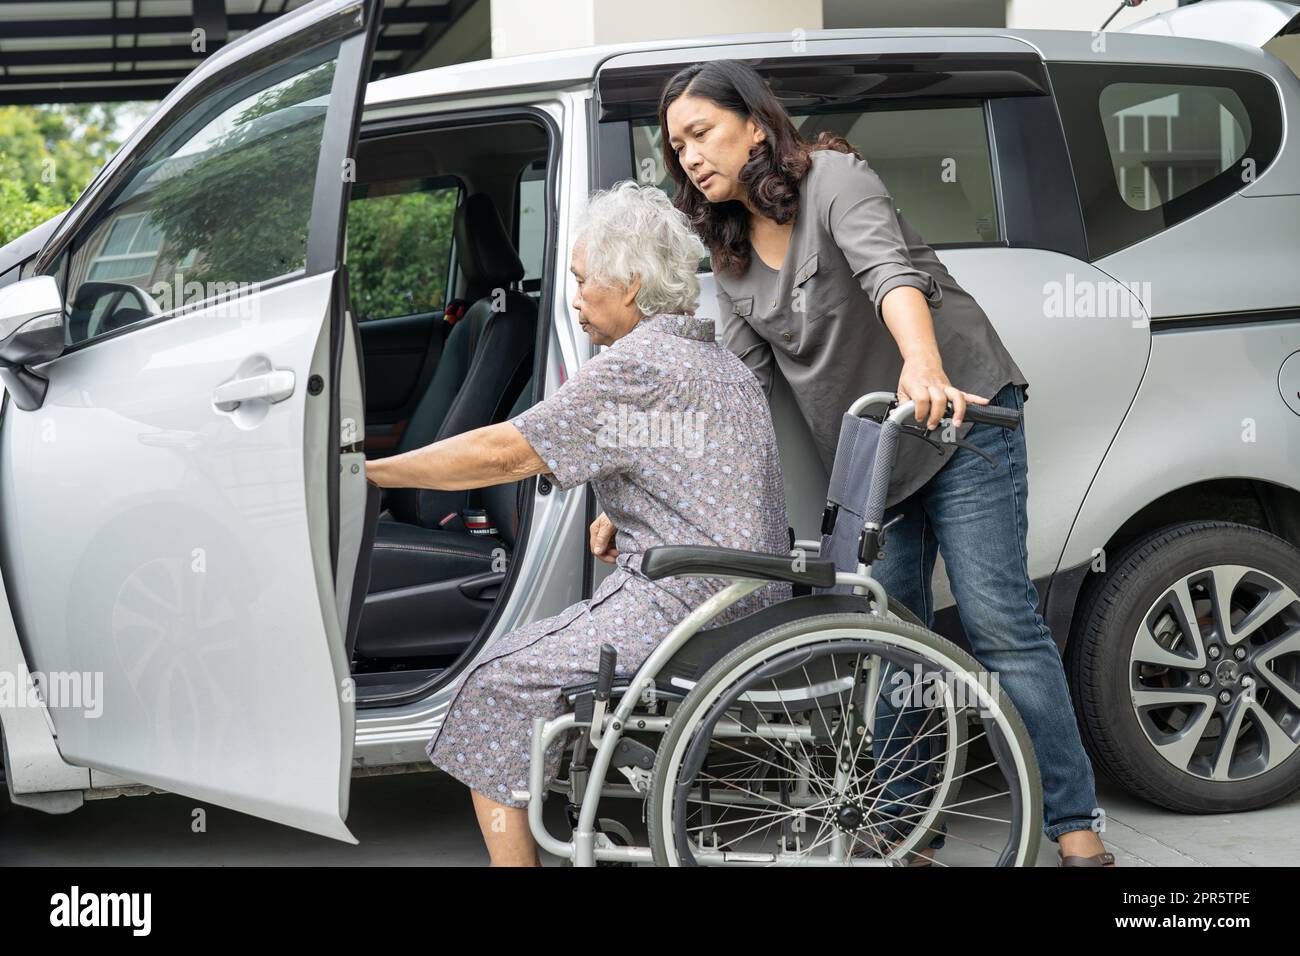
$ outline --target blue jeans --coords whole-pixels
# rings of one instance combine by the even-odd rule
[[[902,602],[929,627],[933,627],[934,605],[931,580],[937,553],[941,550],[960,618],[976,659],[997,678],[1019,713],[1032,740],[1042,777],[1045,834],[1054,842],[1066,831],[1092,828],[1097,804],[1093,771],[1081,742],[1059,652],[1037,608],[1038,596],[1027,568],[1027,453],[1023,427],[1012,431],[976,422],[964,439],[993,455],[999,466],[960,446],[944,466],[920,489],[885,512],[885,522],[902,513],[903,518],[886,533],[885,558],[877,560],[871,571],[891,597]],[[923,710],[895,708],[888,693],[880,693],[872,744],[881,780],[887,780],[880,798],[886,812],[902,815],[919,812],[926,800],[893,805],[926,786],[929,737],[908,749],[914,733],[934,729],[934,720],[922,729]],[[1023,410],[1024,388],[1008,384],[994,396],[991,404]],[[978,804],[958,807],[956,812],[987,813]],[[882,690],[895,688],[889,673],[881,683]],[[945,838],[938,833],[929,845],[941,848]]]

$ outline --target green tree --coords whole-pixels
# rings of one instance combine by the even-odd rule
[[[123,112],[140,106],[80,104],[51,106],[0,106],[0,246],[70,206],[120,145],[114,133]]]

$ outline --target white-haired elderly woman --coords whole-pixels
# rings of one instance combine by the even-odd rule
[[[565,685],[595,679],[602,642],[617,649],[619,674],[631,675],[678,621],[727,582],[720,578],[647,579],[638,571],[643,551],[658,544],[713,545],[777,554],[790,552],[785,492],[768,401],[754,373],[716,338],[713,321],[694,315],[700,290],[695,270],[706,249],[662,191],[626,182],[591,197],[569,261],[577,289],[571,305],[592,343],[609,347],[588,359],[554,394],[516,417],[366,465],[369,479],[382,486],[464,490],[546,473],[562,493],[591,481],[604,512],[589,529],[592,553],[615,566],[587,600],[506,634],[488,646],[460,678],[443,725],[425,748],[434,764],[468,785],[492,865],[540,865],[523,804],[511,792],[527,789],[532,721],[553,718],[568,708],[559,690]],[[715,625],[790,596],[789,584],[769,583],[714,619]],[[544,779],[548,785],[558,772],[564,741],[559,739],[546,754]]]

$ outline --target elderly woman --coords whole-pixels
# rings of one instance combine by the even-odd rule
[[[591,481],[604,512],[590,530],[592,552],[617,565],[588,599],[509,633],[488,646],[459,679],[444,724],[425,748],[434,764],[468,785],[492,865],[540,865],[523,804],[510,792],[526,789],[533,718],[553,718],[568,709],[559,691],[566,684],[596,679],[600,644],[608,642],[618,650],[618,672],[631,675],[686,613],[727,584],[722,578],[679,577],[651,581],[640,574],[641,553],[656,544],[713,545],[777,554],[789,553],[785,492],[767,396],[752,371],[716,338],[713,321],[694,316],[700,288],[694,271],[706,250],[662,191],[626,182],[592,197],[570,259],[578,290],[571,304],[591,341],[609,347],[588,360],[552,396],[516,417],[366,465],[369,479],[382,486],[464,490],[546,473],[561,492]],[[770,582],[713,619],[715,625],[790,596],[790,585]],[[545,755],[544,781],[554,780],[564,748],[561,739]]]

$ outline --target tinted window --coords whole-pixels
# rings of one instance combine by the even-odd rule
[[[440,311],[445,307],[455,211],[462,191],[458,180],[446,178],[405,179],[354,186],[348,213],[347,260],[353,307],[359,321]]]
[[[1150,210],[1213,180],[1217,175],[1235,166],[1243,157],[1251,137],[1251,122],[1239,95],[1229,87],[1183,87],[1169,84],[1113,83],[1100,90],[1099,108],[1119,194],[1132,209]]]
[[[1277,155],[1281,137],[1281,113],[1275,89],[1268,77],[1246,71],[1155,66],[1069,63],[1049,66],[1079,191],[1090,258],[1096,259],[1152,235],[1232,195],[1263,173]]]
[[[327,104],[338,43],[300,55],[215,94],[180,119],[136,164],[135,171],[76,238],[65,294],[70,306],[69,341],[74,343],[174,309],[236,292],[305,269],[308,229]]]
[[[824,130],[844,136],[884,181],[896,205],[929,245],[996,242],[1000,239],[985,111],[982,102],[967,102],[897,108],[877,107],[867,110],[791,115],[803,138],[812,141]],[[635,167],[642,182],[655,181],[671,192],[673,183],[661,166],[660,133],[657,121],[634,122],[632,133]]]

